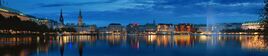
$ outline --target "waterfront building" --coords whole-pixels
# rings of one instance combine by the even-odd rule
[[[172,34],[173,32],[174,27],[173,26],[172,24],[158,24],[157,27],[157,34]]]
[[[179,24],[174,26],[175,28],[174,34],[175,33],[190,33],[194,31],[193,25],[192,24],[182,23],[184,24]]]
[[[229,29],[227,30],[237,29],[241,29],[242,25],[242,23],[225,23],[224,28],[223,26],[223,30]]]
[[[33,18],[32,17],[21,12],[17,10],[4,6],[1,5],[0,8],[0,14],[7,18],[13,16],[18,16],[16,17],[20,18],[21,21],[26,21],[31,19],[29,18]]]
[[[97,28],[98,35],[99,34],[110,34],[110,32],[109,32],[107,27],[101,27]]]
[[[68,23],[64,26],[67,28],[75,28],[77,26],[73,23]]]
[[[220,31],[223,33],[226,32],[224,33],[229,32],[243,32],[242,28],[240,27],[242,27],[242,23],[224,23],[220,25],[222,26],[218,28],[222,30]]]
[[[138,29],[139,34],[144,34],[146,31],[146,26],[144,25],[139,25],[139,31]]]
[[[259,21],[250,21],[252,22],[247,22],[243,23],[241,28],[244,30],[263,30],[264,28],[263,29],[263,24]]]
[[[59,27],[57,27],[59,23],[57,21],[53,20],[48,20],[49,23],[47,24],[48,28],[53,29],[57,29]]]
[[[15,9],[11,8],[1,5],[0,6],[0,14],[7,18],[12,16],[16,16],[22,21],[32,21],[38,24],[39,25],[45,25],[49,28],[51,29],[55,29],[58,28],[58,22],[53,20],[41,18],[39,18],[29,15],[27,15],[22,12]]]
[[[58,28],[59,23],[56,21],[50,19],[36,18],[31,18],[31,22],[32,21],[38,24],[39,25],[45,25],[50,29],[54,29]]]
[[[16,16],[17,17],[22,21],[31,21],[37,23],[39,25],[45,25],[49,28],[51,29],[55,29],[58,28],[58,22],[50,19],[44,18],[39,18],[29,15],[27,15],[19,11],[8,7],[2,6],[0,6],[0,14],[7,18],[12,16]]]
[[[156,29],[157,31],[156,27],[157,27],[155,23],[153,24],[149,24],[149,23],[145,25],[145,32],[148,34],[156,34]]]
[[[127,26],[126,30],[127,28],[127,33],[130,34],[138,34],[139,32],[139,24],[135,23],[134,23],[127,25]]]
[[[194,32],[198,33],[201,33],[206,32],[207,28],[206,24],[197,24],[193,25],[193,26],[196,31]]]
[[[94,23],[93,25],[89,25],[89,30],[88,30],[90,34],[96,34],[97,32],[97,27]]]
[[[123,26],[119,23],[112,23],[108,25],[108,31],[112,34],[121,34],[122,32]]]
[[[127,32],[128,30],[126,29],[128,28],[123,26],[122,29],[121,34],[128,34]]]

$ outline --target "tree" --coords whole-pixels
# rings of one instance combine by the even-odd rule
[[[4,23],[3,23],[6,18],[1,14],[0,15],[0,28],[1,30],[4,29],[5,25],[4,27]]]
[[[264,26],[263,34],[268,34],[268,0],[266,0],[264,1],[265,5],[263,11],[262,20],[263,18],[263,28]]]
[[[2,15],[0,13],[0,30],[7,30],[22,31],[27,31],[42,32],[51,32],[56,30],[50,29],[45,25],[42,24],[40,25],[33,21],[28,20],[24,21],[21,21],[19,17],[15,16],[11,16],[7,18],[6,18]]]

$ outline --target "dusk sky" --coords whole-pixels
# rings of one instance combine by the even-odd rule
[[[66,24],[67,23],[77,23],[78,21],[78,13],[80,8],[83,12],[83,17],[84,23],[89,24],[97,24],[98,26],[102,26],[107,25],[110,23],[121,23],[125,25],[131,23],[139,23],[141,24],[150,23],[155,19],[157,23],[171,23],[175,24],[180,23],[192,23],[197,24],[206,23],[206,18],[208,14],[207,13],[208,9],[207,5],[210,4],[211,10],[211,14],[215,20],[219,23],[241,22],[258,20],[264,5],[263,0],[213,0],[215,1],[209,0],[5,0],[5,4],[4,5],[21,11],[27,14],[43,18],[49,18],[55,20],[59,20],[59,17],[60,9],[63,9],[64,16]]]

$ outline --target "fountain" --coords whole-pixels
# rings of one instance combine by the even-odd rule
[[[218,34],[219,31],[217,27],[217,23],[214,17],[213,10],[213,0],[212,0],[208,3],[207,8],[208,8],[207,11],[207,24],[206,22],[207,26],[206,28],[208,28],[206,30],[207,34],[212,34],[213,35]]]
[[[218,35],[219,37],[218,31],[219,33],[219,28],[217,28],[217,24],[216,20],[214,16],[213,6],[214,4],[213,5],[213,0],[210,0],[210,1],[207,6],[207,17],[206,15],[207,19],[206,25],[207,23],[206,30],[206,36],[211,38],[209,40],[207,43],[208,45],[209,50],[211,47],[212,49],[216,47],[217,43]]]

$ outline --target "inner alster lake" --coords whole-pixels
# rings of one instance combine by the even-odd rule
[[[192,35],[83,35],[61,36],[0,36],[0,56],[268,56],[268,36],[258,35],[208,35],[194,34]]]

